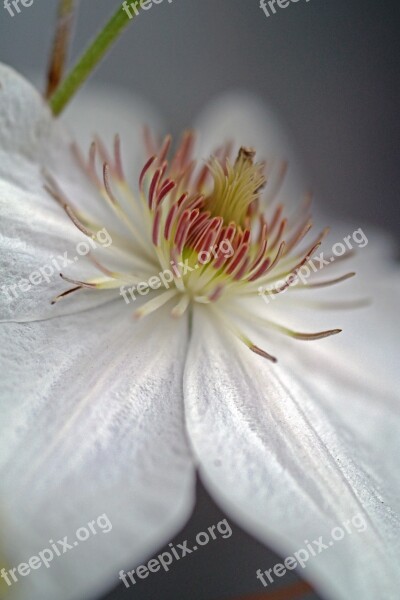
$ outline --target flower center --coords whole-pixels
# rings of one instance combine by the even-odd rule
[[[292,223],[283,215],[283,206],[273,206],[274,201],[285,171],[284,166],[279,169],[265,206],[262,206],[261,192],[266,185],[265,164],[255,162],[255,150],[247,147],[240,147],[236,160],[232,163],[230,144],[219,148],[203,167],[198,168],[196,162],[192,160],[193,134],[188,131],[170,163],[166,160],[171,138],[166,138],[158,151],[150,142],[149,147],[154,153],[147,162],[140,176],[140,187],[142,202],[145,207],[153,245],[160,263],[164,268],[172,263],[187,261],[190,271],[185,281],[175,281],[179,290],[189,295],[190,300],[203,303],[214,303],[222,298],[243,293],[256,293],[260,284],[270,281],[278,264],[282,263],[282,271],[295,268],[298,257],[289,258],[289,254],[302,239],[311,227],[308,208],[301,217],[295,216]],[[314,248],[320,243],[319,239],[314,242]],[[290,237],[285,241],[285,235]]]
[[[328,230],[323,230],[311,243],[304,240],[311,227],[309,198],[300,209],[287,215],[282,204],[277,203],[277,198],[286,170],[286,164],[267,164],[255,161],[255,150],[244,146],[240,148],[235,160],[231,160],[231,145],[227,144],[218,149],[202,167],[193,158],[194,134],[187,131],[174,155],[169,159],[171,137],[167,136],[159,147],[147,133],[145,137],[149,157],[142,170],[139,180],[139,197],[133,195],[126,182],[123,171],[119,137],[115,138],[114,157],[110,158],[101,141],[97,140],[92,144],[87,163],[76,146],[73,150],[79,163],[119,221],[125,233],[112,235],[114,242],[108,250],[114,254],[119,251],[130,252],[130,267],[117,270],[92,257],[92,262],[101,275],[86,282],[62,275],[74,287],[60,294],[52,303],[80,290],[120,289],[120,295],[127,299],[127,290],[133,299],[135,291],[146,288],[147,301],[134,312],[136,317],[144,317],[171,301],[175,301],[171,313],[174,317],[181,317],[192,303],[208,304],[219,315],[221,320],[253,351],[271,360],[276,359],[252,343],[237,327],[234,315],[243,316],[245,302],[266,292],[276,295],[286,291],[299,271],[319,247]],[[96,219],[73,207],[53,178],[48,174],[46,188],[61,205],[74,224],[86,235],[91,237],[97,226]],[[335,330],[304,334],[264,319],[262,324],[298,339],[318,339],[340,332]],[[349,274],[335,280],[318,283],[316,288],[342,281],[353,274]],[[98,174],[98,159],[102,165],[102,178]],[[156,278],[159,285],[151,286]],[[248,313],[249,321],[255,317]]]

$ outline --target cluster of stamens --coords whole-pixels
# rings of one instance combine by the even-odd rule
[[[87,162],[75,146],[73,150],[80,165],[128,233],[132,253],[140,257],[140,267],[129,272],[115,272],[91,256],[92,262],[102,276],[86,282],[62,276],[66,281],[73,283],[74,287],[60,294],[54,302],[82,289],[111,289],[138,282],[162,270],[171,270],[171,265],[186,264],[188,277],[179,277],[173,268],[174,288],[154,290],[151,298],[134,313],[137,318],[147,315],[173,299],[177,300],[172,309],[173,317],[182,316],[194,301],[211,305],[240,339],[254,351],[272,360],[272,356],[254,345],[224,314],[222,301],[258,295],[260,287],[279,293],[284,292],[289,282],[277,289],[272,284],[284,277],[286,282],[309,260],[320,245],[328,230],[323,231],[301,250],[297,250],[312,227],[310,216],[310,199],[306,198],[299,211],[287,217],[282,204],[275,203],[286,172],[286,163],[268,164],[255,162],[255,149],[242,146],[233,160],[231,143],[224,145],[202,166],[193,159],[195,138],[192,132],[187,132],[170,160],[171,139],[169,135],[158,145],[147,131],[145,137],[148,156],[139,178],[139,198],[133,195],[124,177],[119,137],[115,138],[114,155],[111,159],[100,139],[92,143]],[[87,236],[92,236],[98,225],[95,220],[71,205],[53,178],[47,173],[47,189],[62,206],[75,225]],[[310,334],[297,333],[277,325],[276,328],[299,339],[317,339],[339,332],[334,330]],[[97,167],[99,158],[102,164],[101,177]]]

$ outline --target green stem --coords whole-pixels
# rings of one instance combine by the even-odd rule
[[[112,45],[134,17],[130,18],[126,12],[120,7],[112,17],[87,49],[68,75],[56,90],[49,100],[49,104],[55,116],[59,116],[66,106],[89,76]]]

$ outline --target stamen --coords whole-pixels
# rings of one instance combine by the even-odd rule
[[[153,208],[154,196],[161,177],[162,170],[161,169],[157,169],[152,178],[149,191],[149,207],[151,211]]]
[[[315,341],[341,333],[343,329],[335,329],[311,333],[307,333],[299,332],[270,320],[258,316],[251,313],[246,313],[246,319],[258,324],[274,329],[292,338],[303,341]],[[231,304],[231,310],[240,317],[243,318],[243,312],[237,304]]]
[[[90,260],[98,270],[107,276],[107,277],[115,279],[122,280],[124,279],[123,275],[120,272],[112,271],[100,263],[90,251],[88,257]]]
[[[177,153],[171,166],[171,172],[182,171],[186,167],[188,162],[190,159],[192,150],[194,143],[194,135],[192,131],[187,131],[184,135],[182,140],[181,145]]]
[[[159,245],[159,234],[160,228],[161,214],[162,214],[160,209],[159,208],[156,212],[153,224],[152,239],[154,245],[157,246]]]
[[[62,293],[61,293],[52,300],[51,303],[53,305],[55,304],[67,296],[77,291],[82,289],[81,285],[76,287],[72,288]]]
[[[285,247],[285,243],[286,242],[282,241],[279,247],[274,259],[272,260],[268,257],[261,266],[248,280],[250,282],[256,281],[258,279],[264,276],[269,272],[271,272],[278,263],[280,259],[283,255]],[[279,276],[275,276],[275,279],[279,279]]]
[[[108,278],[95,279],[92,281],[86,282],[78,280],[72,279],[68,277],[61,273],[60,272],[60,277],[64,280],[70,283],[78,285],[80,287],[92,289],[114,289],[120,287],[121,284],[126,282],[122,280],[118,281]]]
[[[283,207],[282,205],[278,205],[273,216],[268,230],[269,232],[269,237],[272,234],[276,226],[280,221],[283,211]]]
[[[253,343],[232,321],[223,315],[220,311],[215,308],[215,305],[213,305],[213,309],[216,314],[218,314],[219,319],[222,320],[230,331],[244,344],[253,352],[274,363],[277,363],[277,358],[270,354]]]
[[[168,152],[170,148],[172,140],[172,136],[171,135],[167,135],[164,141],[163,145],[160,150],[158,161],[158,164],[161,165],[163,164],[168,154]]]
[[[139,187],[141,191],[143,188],[143,182],[146,175],[151,166],[154,162],[156,160],[156,156],[152,156],[146,163],[141,172],[139,180]]]
[[[233,274],[235,281],[240,281],[242,278],[245,272],[247,271],[249,262],[249,257],[246,257],[242,263],[242,267],[241,265],[238,270],[234,273]]]
[[[267,359],[274,363],[277,363],[277,358],[269,354],[264,350],[257,346],[253,345],[248,346],[251,351],[262,357]],[[252,343],[249,340],[248,343]],[[246,343],[245,341],[246,345],[249,345]]]
[[[199,191],[203,189],[206,183],[207,178],[210,176],[210,169],[208,164],[204,165],[200,172],[197,180],[195,184],[195,189],[199,190]]]
[[[121,153],[121,143],[120,136],[116,133],[114,140],[114,148],[115,166],[115,170],[117,178],[121,181],[124,181],[125,179],[122,162]]]
[[[317,301],[305,300],[301,299],[297,300],[297,304],[304,306],[308,308],[312,308],[320,310],[347,310],[363,308],[372,305],[372,299],[367,297],[353,300],[323,301]]]
[[[105,145],[100,137],[96,135],[94,137],[95,147],[97,148],[101,161],[108,164],[111,171],[113,177],[117,177],[117,170],[113,160],[112,160],[110,155]]]
[[[319,332],[313,333],[303,333],[292,330],[286,327],[282,327],[275,324],[274,327],[278,330],[298,340],[307,341],[314,341],[318,340],[338,334],[342,332],[342,329],[336,329]]]
[[[157,207],[163,200],[176,186],[175,182],[173,181],[169,181],[164,184],[159,193],[157,197],[156,204]]]
[[[233,257],[233,259],[230,265],[226,270],[226,274],[228,275],[232,275],[238,267],[242,264],[242,259],[243,261],[245,257],[249,247],[248,244],[243,244],[237,253]]]
[[[177,213],[179,208],[177,204],[173,204],[168,214],[165,224],[164,232],[164,236],[165,240],[168,240],[170,236],[172,227],[173,224]]]
[[[115,206],[119,206],[119,203],[114,194],[111,188],[110,179],[110,167],[108,163],[104,163],[103,168],[103,179],[105,188],[108,196],[110,200]]]
[[[82,233],[88,237],[93,238],[95,234],[93,230],[85,226],[79,218],[67,199],[64,195],[61,189],[56,182],[52,178],[49,174],[46,174],[46,178],[50,184],[45,184],[43,187],[57,202],[63,209],[72,222]]]
[[[270,247],[270,251],[272,251],[278,244],[281,240],[284,234],[285,230],[287,226],[287,219],[283,219],[280,224],[278,231],[274,240],[271,242]]]
[[[277,197],[281,189],[283,183],[285,179],[288,167],[287,161],[282,161],[279,166],[277,178],[272,183],[267,186],[266,190],[266,194],[264,200],[264,206],[270,206],[274,201]]]
[[[296,288],[301,290],[308,289],[315,289],[320,288],[327,287],[338,284],[347,280],[357,275],[355,272],[351,272],[335,279],[320,282],[310,283],[304,283],[306,284],[296,286]]]
[[[92,141],[89,151],[89,156],[88,169],[91,173],[97,177],[96,174],[96,142]]]
[[[154,142],[150,129],[146,124],[143,128],[143,137],[148,157],[149,156],[156,154],[156,145]]]
[[[209,298],[208,296],[209,302],[217,302],[220,298],[221,297],[224,290],[224,286],[220,284],[214,290],[209,296]]]
[[[184,314],[188,307],[190,303],[190,298],[188,294],[184,294],[181,298],[176,306],[172,309],[171,314],[174,318],[180,318]]]
[[[300,226],[300,227],[286,244],[285,254],[290,253],[293,248],[300,243],[301,240],[305,238],[305,237],[312,227],[312,222],[308,221],[305,225]]]
[[[165,292],[163,292],[154,298],[145,303],[144,305],[135,311],[133,315],[135,319],[140,319],[150,314],[160,308],[165,304],[172,298],[179,293],[176,289],[172,289]]]

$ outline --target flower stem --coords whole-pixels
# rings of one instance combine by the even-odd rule
[[[74,16],[76,9],[77,0],[59,0],[57,15],[56,31],[54,37],[52,51],[49,64],[47,80],[46,99],[50,98],[59,86],[64,74],[65,68],[67,62],[69,46],[71,41]]]
[[[56,90],[49,100],[49,104],[55,116],[59,116],[64,109],[101,60],[108,50],[121,34],[128,24],[134,19],[133,15],[130,16],[119,7],[117,11],[110,19],[81,57],[64,80]]]

